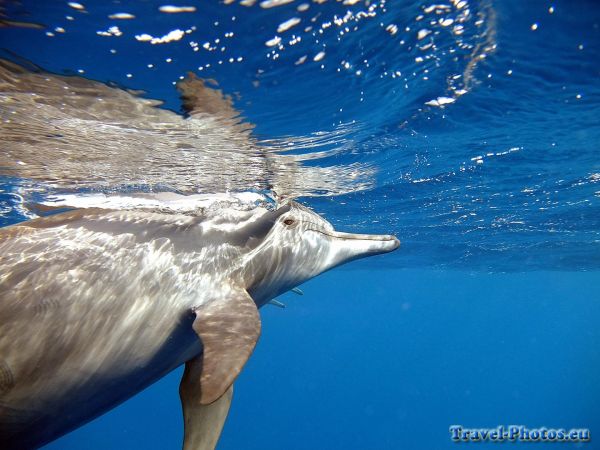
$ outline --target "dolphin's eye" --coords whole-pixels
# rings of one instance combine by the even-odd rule
[[[295,221],[294,219],[288,218],[284,220],[283,223],[288,226],[294,225]]]

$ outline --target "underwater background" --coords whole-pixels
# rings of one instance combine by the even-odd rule
[[[471,428],[518,424],[529,427],[590,428],[592,441],[578,444],[515,444],[541,447],[600,448],[596,437],[600,429],[600,63],[600,3],[591,0],[553,1],[308,1],[299,0],[185,1],[170,7],[161,1],[7,1],[0,2],[0,56],[25,67],[100,81],[114,87],[141,91],[141,98],[161,100],[161,108],[186,115],[175,84],[191,71],[221,92],[233,112],[221,125],[235,131],[236,141],[226,151],[246,157],[243,164],[223,163],[220,144],[191,142],[183,129],[163,132],[164,141],[143,139],[142,119],[118,131],[89,127],[77,116],[93,117],[93,110],[79,106],[60,116],[64,134],[37,136],[39,146],[66,142],[91,155],[175,146],[189,153],[142,179],[133,167],[117,167],[116,177],[47,186],[38,177],[0,175],[0,224],[6,225],[30,218],[27,202],[66,193],[113,193],[167,189],[179,192],[270,191],[299,199],[344,231],[395,234],[403,243],[395,253],[357,261],[303,284],[304,296],[289,293],[280,298],[287,308],[262,307],[263,332],[256,349],[236,383],[233,402],[218,449],[440,449],[466,445],[487,448],[503,444],[451,442],[449,427],[458,423]],[[183,431],[178,392],[181,371],[176,371],[119,407],[49,445],[47,449],[180,448]],[[3,144],[34,137],[36,127],[19,135],[3,131]],[[210,150],[212,161],[198,163],[200,176],[190,176],[199,153]],[[9,111],[2,109],[3,130],[8,130]],[[56,121],[55,108],[45,113]]]

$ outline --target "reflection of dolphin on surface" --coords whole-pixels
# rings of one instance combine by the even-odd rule
[[[190,119],[153,107],[154,102],[102,84],[79,78],[31,72],[6,61],[0,61],[0,108],[3,151],[0,155],[0,174],[18,180],[24,196],[44,186],[60,189],[62,197],[53,205],[71,210],[0,229],[0,449],[34,448],[47,443],[112,408],[185,362],[186,366],[180,388],[184,416],[186,449],[209,449],[215,446],[229,409],[233,383],[253,349],[260,332],[258,308],[294,286],[347,261],[394,250],[399,244],[393,236],[356,235],[335,232],[329,222],[289,199],[274,209],[257,202],[258,194],[188,195],[200,191],[220,192],[272,186],[286,196],[347,192],[365,187],[355,173],[360,167],[319,168],[302,166],[300,157],[280,154],[257,146],[228,99],[191,76],[178,86]],[[138,186],[152,192],[125,194],[122,190]]]
[[[320,216],[294,202],[287,202],[274,211],[259,207],[248,211],[221,209],[200,216],[119,210],[83,209],[63,213],[0,229],[0,443],[2,448],[35,448],[82,424],[127,399],[178,366],[187,363],[180,389],[184,415],[186,449],[214,448],[230,405],[232,384],[249,356],[261,331],[257,308],[280,294],[321,273],[350,260],[394,250],[400,245],[395,237],[338,233]]]
[[[216,90],[207,88],[202,80],[190,75],[177,85],[189,117],[185,118],[168,110],[157,108],[158,101],[142,98],[126,91],[80,77],[55,75],[39,71],[29,71],[11,62],[0,60],[0,133],[2,137],[2,151],[0,155],[0,175],[31,180],[59,189],[102,189],[117,190],[121,188],[168,189],[184,194],[273,189],[280,195],[288,197],[342,194],[368,188],[372,185],[374,170],[362,163],[323,166],[307,165],[305,161],[331,157],[336,150],[315,152],[299,155],[285,154],[291,142],[295,145],[300,138],[291,138],[261,146],[251,134],[252,126],[242,121],[231,100]],[[320,133],[320,141],[326,139],[327,133]]]

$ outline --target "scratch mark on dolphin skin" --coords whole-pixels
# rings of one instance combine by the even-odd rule
[[[3,394],[9,391],[14,387],[15,383],[13,374],[8,364],[5,360],[0,360],[0,394]]]
[[[53,309],[57,309],[59,307],[59,303],[58,299],[54,298],[48,298],[42,300],[34,305],[33,309],[34,311],[34,316],[36,317],[44,315],[47,312]]]

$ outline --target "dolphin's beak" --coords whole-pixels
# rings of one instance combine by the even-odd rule
[[[378,235],[358,234],[338,232],[327,232],[331,239],[332,253],[333,259],[332,266],[336,266],[356,259],[390,252],[397,249],[400,245],[400,241],[395,236],[389,235]]]
[[[390,252],[397,249],[400,245],[400,241],[395,236],[389,235],[381,235],[359,234],[339,232],[333,232],[331,234],[333,238],[342,242],[345,247],[350,248],[359,253],[363,253],[365,254],[360,256],[366,256],[370,255]]]

